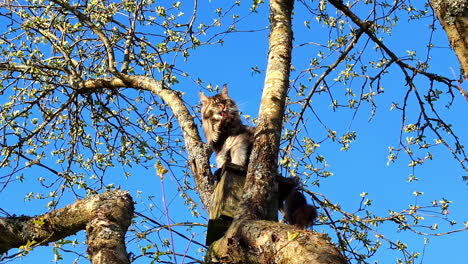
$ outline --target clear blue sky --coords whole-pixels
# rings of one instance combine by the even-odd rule
[[[316,150],[327,159],[333,176],[322,180],[320,187],[310,186],[311,191],[323,194],[335,203],[339,203],[345,211],[352,212],[358,208],[362,192],[369,192],[368,198],[373,200],[372,211],[383,217],[388,215],[388,210],[400,211],[412,204],[426,205],[432,201],[445,198],[454,202],[450,209],[450,218],[460,222],[455,229],[462,228],[461,223],[468,220],[466,201],[468,193],[467,183],[462,181],[462,176],[468,176],[452,158],[449,152],[441,146],[431,149],[434,159],[417,168],[414,173],[420,181],[408,183],[406,179],[413,171],[407,166],[409,159],[402,153],[396,162],[387,166],[388,146],[398,147],[401,124],[401,111],[390,111],[392,102],[402,102],[406,88],[403,76],[396,67],[391,67],[391,73],[384,78],[381,85],[385,87],[385,92],[376,97],[377,112],[370,123],[371,107],[364,102],[353,120],[354,110],[339,109],[335,112],[330,106],[330,98],[325,94],[313,97],[312,106],[327,127],[341,134],[349,130],[357,132],[357,138],[348,151],[340,151],[340,145],[328,141]],[[192,53],[188,63],[181,62],[177,65],[194,77],[199,77],[207,84],[221,85],[228,82],[230,95],[237,101],[243,113],[256,117],[258,110],[266,63],[268,29],[266,30],[268,14],[265,5],[258,13],[250,15],[238,25],[238,30],[256,30],[252,32],[230,34],[225,37],[223,45],[201,47]],[[410,251],[425,252],[420,261],[425,264],[448,263],[466,263],[466,245],[468,233],[464,232],[440,237],[429,237],[430,243],[424,246],[425,237],[408,232],[397,232],[394,224],[387,224],[376,229],[393,240],[399,239],[408,244]],[[161,182],[152,170],[135,168],[133,176],[126,181],[120,169],[109,170],[108,183],[120,184],[121,188],[129,190],[138,203],[137,211],[149,214],[148,209],[151,202],[146,198],[151,195],[155,207],[152,211],[154,217],[166,224],[161,204]],[[293,61],[296,71],[292,72],[291,79],[296,78],[300,71],[308,67],[308,61],[317,54],[317,48],[313,45],[298,47],[301,43],[312,42],[326,44],[327,32],[312,19],[311,30],[305,29],[302,21],[309,16],[301,4],[296,3],[297,9],[294,18],[295,36]],[[34,215],[46,212],[47,201],[39,200],[26,202],[22,199],[28,192],[37,190],[37,183],[34,179],[47,171],[30,169],[25,183],[15,183],[0,194],[1,208],[12,214]],[[404,56],[407,50],[416,50],[418,55],[424,58],[424,48],[429,41],[428,20],[407,22],[407,18],[402,15],[400,24],[384,41],[397,55]],[[430,72],[452,77],[451,68],[458,72],[458,61],[450,49],[443,31],[439,29],[434,36],[435,48],[431,54]],[[197,218],[190,218],[190,214],[179,197],[172,177],[168,174],[164,182],[166,198],[170,201],[169,214],[175,222],[192,221],[206,224],[206,214]],[[440,104],[441,114],[453,127],[465,144],[468,127],[465,116],[468,111],[468,102],[457,93],[451,109],[446,109]],[[53,260],[51,248],[39,248],[21,260],[15,260],[10,263],[48,263]],[[200,88],[187,78],[173,88],[185,91],[184,99],[192,105],[197,104]],[[323,139],[324,131],[310,111],[306,116],[309,135],[316,141]],[[398,252],[389,250],[385,244],[372,260],[377,260],[381,263],[394,263]],[[212,10],[222,1],[199,1],[200,17],[213,16]],[[182,239],[175,238],[177,251],[183,253],[188,246],[189,252],[195,252],[199,247]],[[337,99],[345,99],[343,85],[335,84],[332,89]],[[194,233],[199,242],[204,243],[204,228],[195,228],[186,234]],[[379,56],[370,47],[363,56]],[[448,224],[439,221],[440,232],[447,231]],[[313,230],[329,232],[324,226],[317,225]],[[413,194],[414,190],[424,192],[423,196],[416,198]],[[260,74],[252,74],[251,67],[258,67]],[[361,87],[360,80],[347,85]],[[65,205],[73,200],[70,195],[61,205]],[[147,259],[142,258],[134,263],[148,263]],[[427,82],[417,81],[422,90]],[[368,40],[363,35],[360,44]],[[187,227],[179,227],[179,231],[184,232]],[[137,198],[138,191],[142,191],[141,198]],[[410,111],[409,118],[414,118],[414,113]],[[178,256],[178,263],[182,263],[182,257]],[[181,178],[176,171],[174,178]],[[416,104],[408,108],[416,110]],[[200,258],[204,254],[192,254]],[[467,90],[466,82],[462,86]],[[335,235],[329,234],[336,241]]]

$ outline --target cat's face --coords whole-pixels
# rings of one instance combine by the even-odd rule
[[[217,122],[228,123],[239,119],[239,112],[236,103],[228,96],[226,84],[222,89],[221,93],[209,97],[200,92],[200,98],[202,105],[201,114],[204,121],[209,121],[213,123],[219,123]]]

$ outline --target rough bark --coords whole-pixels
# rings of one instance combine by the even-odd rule
[[[430,0],[431,5],[437,16],[447,35],[451,45],[458,58],[464,78],[468,80],[468,0]]]
[[[245,219],[265,219],[268,213],[266,204],[272,200],[272,196],[275,185],[275,181],[277,170],[277,162],[282,125],[289,79],[292,45],[292,27],[291,16],[294,0],[272,0],[270,3],[270,28],[268,62],[265,80],[258,119],[259,120],[255,134],[255,141],[249,163],[249,166],[246,178],[244,199],[241,206],[241,210],[237,217]]]
[[[134,210],[132,198],[126,191],[116,190],[88,197],[78,201],[63,208],[35,217],[29,217],[25,216],[17,217],[0,218],[0,253],[5,253],[10,249],[35,242],[35,245],[45,245],[50,242],[65,238],[85,228],[87,232],[88,248],[92,263],[113,263],[111,264],[129,263],[126,251],[124,237],[132,219]]]
[[[96,264],[119,264],[130,263],[127,255],[125,243],[125,233],[130,225],[134,210],[132,201],[128,193],[126,197],[116,197],[111,200],[105,198],[98,202],[103,202],[96,211],[93,219],[87,223],[86,227],[87,237],[88,253],[91,259],[91,263]]]
[[[330,241],[327,235],[317,233],[313,231],[301,230],[289,225],[261,220],[240,220],[233,223],[225,236],[220,240],[214,242],[207,254],[207,263],[214,263],[218,262],[225,263],[282,263],[287,264],[303,263],[326,264],[336,264],[347,263],[336,248]]]

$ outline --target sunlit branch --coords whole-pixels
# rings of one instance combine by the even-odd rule
[[[419,222],[418,216],[422,214],[425,209],[430,208],[437,208],[441,206],[434,204],[427,206],[404,210],[398,213],[395,212],[385,217],[380,217],[371,215],[367,215],[361,218],[358,214],[360,212],[367,212],[366,208],[362,206],[365,196],[361,201],[361,207],[355,212],[349,213],[342,209],[338,204],[334,204],[327,198],[323,195],[304,189],[302,190],[309,194],[315,202],[319,204],[330,222],[326,222],[333,228],[341,245],[341,249],[357,258],[359,257],[359,253],[353,251],[352,246],[348,240],[352,238],[346,236],[355,231],[350,226],[355,226],[359,231],[366,230],[375,234],[376,238],[384,240],[392,246],[398,248],[398,243],[378,232],[372,225],[384,223],[390,221],[398,225],[398,228],[402,230],[408,230],[414,233],[427,236],[440,236],[453,233],[462,232],[468,230],[468,225],[467,227],[440,233],[428,233],[419,231],[415,228],[422,228],[434,230],[433,226],[422,226],[415,224],[409,224],[408,221],[404,220],[406,217],[410,217]],[[335,220],[332,217],[337,215],[333,212],[338,212],[342,215],[343,219]],[[441,218],[442,213],[430,211],[433,215],[430,216]],[[411,257],[411,253],[406,250],[402,250],[406,258],[407,257]]]
[[[145,215],[139,212],[135,212],[135,214],[156,225],[160,228],[168,229],[168,225],[161,224],[161,223],[157,221],[152,218]],[[207,248],[207,246],[196,241],[177,231],[177,230],[172,229],[170,230],[179,236],[195,244],[204,248]],[[205,226],[207,225],[195,223],[176,223],[178,224],[172,224],[171,226]]]
[[[349,18],[365,32],[367,36],[379,46],[397,65],[399,65],[404,75],[410,90],[415,93],[420,106],[421,111],[427,124],[438,137],[440,139],[444,139],[443,138],[431,122],[431,118],[426,113],[423,100],[413,83],[413,77],[406,70],[426,76],[431,80],[434,80],[445,84],[450,88],[458,89],[457,85],[452,83],[455,81],[442,76],[424,71],[405,63],[394,53],[378,38],[377,38],[372,30],[372,22],[367,21],[363,21],[346,6],[342,1],[336,0],[330,0],[329,2]],[[460,164],[465,171],[468,171],[468,167],[465,166],[465,162],[468,160],[462,149],[453,150],[448,143],[442,140],[443,145],[448,149],[452,155]],[[445,128],[449,129],[456,145],[460,145],[458,138],[445,123],[443,123]],[[458,151],[462,155],[462,159],[457,155]],[[443,122],[440,118],[437,120]],[[438,114],[434,111],[435,114]]]
[[[454,81],[442,76],[419,69],[405,63],[383,43],[374,33],[372,29],[372,21],[363,21],[355,14],[340,0],[329,0],[329,2],[349,18],[366,33],[367,36],[389,55],[391,59],[397,63],[401,68],[405,68],[411,70],[412,72],[421,74],[429,78],[429,79],[444,83],[450,87],[456,88],[456,85],[452,84]]]
[[[140,2],[135,9],[135,11],[133,15],[133,19],[131,22],[130,28],[127,33],[125,44],[124,43],[125,48],[123,53],[124,55],[121,70],[122,73],[127,73],[128,71],[130,60],[132,53],[131,49],[132,50],[134,46],[134,41],[136,26],[136,22],[137,22],[140,10],[141,10],[142,2]]]
[[[59,0],[53,0],[51,1],[63,7],[74,14],[80,21],[88,26],[99,38],[104,45],[106,49],[107,55],[107,62],[109,70],[113,75],[118,75],[118,70],[117,72],[114,51],[111,43],[103,31],[102,31],[97,27],[94,24],[91,20],[77,9],[78,8],[73,7],[67,2]]]
[[[301,111],[299,112],[297,121],[295,123],[294,131],[297,131],[299,124],[302,120],[304,116],[306,109],[310,106],[310,102],[317,89],[322,82],[340,63],[346,58],[350,51],[354,48],[358,41],[364,31],[363,29],[358,29],[353,38],[347,46],[334,63],[327,67],[325,71],[315,82],[314,86],[310,89],[309,93],[306,98],[303,99],[301,103],[302,105]],[[289,143],[292,144],[292,141]]]
[[[76,99],[77,94],[75,92],[73,95],[69,97],[67,101],[63,104],[56,110],[45,118],[45,120],[39,125],[30,133],[28,134],[24,137],[20,138],[18,142],[12,146],[3,146],[6,150],[5,156],[0,164],[5,164],[12,154],[14,154],[16,149],[23,145],[23,143],[28,141],[28,140],[32,138],[39,133],[49,124],[60,114],[61,114],[68,105]]]
[[[149,91],[159,96],[171,109],[177,119],[182,132],[189,156],[189,164],[195,179],[196,184],[204,205],[209,208],[211,198],[212,188],[213,188],[210,169],[206,150],[199,134],[198,129],[193,119],[192,115],[188,110],[178,92],[164,87],[162,82],[143,76],[134,76],[121,74],[121,78],[105,78],[85,81],[79,90],[82,92],[90,92],[102,89],[114,89],[126,87],[131,87],[135,89],[140,89]]]

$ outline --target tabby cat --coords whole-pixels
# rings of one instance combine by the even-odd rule
[[[205,95],[201,91],[199,95],[202,105],[201,111],[202,119],[202,126],[207,142],[216,154],[216,159],[217,167],[221,168],[228,162],[247,168],[248,162],[254,139],[254,134],[255,128],[242,124],[238,108],[236,104],[228,95],[227,85],[225,84],[220,93],[210,97]],[[283,208],[286,221],[290,224],[300,228],[307,228],[313,224],[317,215],[316,207],[308,205],[304,196],[297,187],[299,183],[295,183],[279,187],[279,206]]]
[[[255,128],[242,124],[238,108],[236,104],[228,95],[227,85],[225,84],[222,89],[221,93],[209,97],[200,92],[200,98],[202,105],[201,113],[202,115],[202,125],[207,142],[216,154],[216,159],[217,167],[220,168],[227,162],[242,166],[247,167],[248,161],[252,147],[254,137],[253,135]]]

